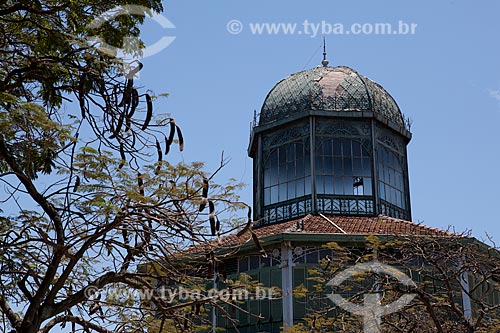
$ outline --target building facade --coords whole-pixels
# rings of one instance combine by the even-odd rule
[[[314,290],[314,283],[311,279],[310,270],[326,259],[335,258],[336,252],[324,245],[333,242],[342,246],[358,247],[363,252],[367,237],[376,236],[382,238],[395,235],[446,237],[452,233],[411,222],[411,214],[407,146],[411,139],[410,126],[394,99],[383,87],[352,69],[344,66],[329,67],[325,58],[321,66],[295,73],[278,82],[268,94],[259,114],[254,116],[248,153],[253,160],[253,232],[258,238],[267,255],[263,256],[248,234],[222,238],[222,246],[239,246],[239,253],[225,262],[225,272],[234,278],[244,273],[265,287],[278,287],[281,291],[280,297],[248,300],[239,305],[245,311],[227,310],[237,321],[237,326],[222,313],[217,313],[216,325],[220,331],[248,333],[263,332],[280,332],[304,320],[310,309],[332,306],[309,298],[297,299],[292,291],[301,286],[309,290]],[[462,293],[458,297],[465,296],[460,302],[467,307],[467,295]]]

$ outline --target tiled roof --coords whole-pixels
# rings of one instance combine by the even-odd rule
[[[291,233],[298,234],[339,234],[362,235],[386,235],[409,236],[450,236],[455,234],[450,232],[412,222],[381,215],[374,217],[332,216],[324,216],[308,215],[302,218],[280,223],[267,225],[254,229],[254,233],[260,238],[283,233],[287,234]],[[248,233],[240,237],[233,234],[222,238],[218,245],[227,246],[241,244],[247,242],[251,235]]]

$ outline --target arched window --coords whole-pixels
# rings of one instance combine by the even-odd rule
[[[378,152],[379,191],[380,198],[382,202],[383,213],[391,215],[389,216],[394,216],[392,210],[400,208],[402,213],[406,208],[406,201],[404,175],[403,168],[397,154],[390,149],[382,145],[379,145]]]
[[[360,142],[351,139],[331,138],[318,138],[316,145],[315,165],[316,177],[316,190],[318,194],[352,196],[372,195],[372,171],[370,155]]]
[[[273,149],[269,154],[264,164],[264,206],[270,205],[302,197],[311,194],[311,172],[309,151],[302,141],[295,141]]]

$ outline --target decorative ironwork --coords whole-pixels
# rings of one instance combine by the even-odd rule
[[[352,137],[350,136],[356,137],[361,135],[360,124],[355,124],[351,122],[341,121],[326,121],[322,122],[317,122],[316,129],[316,133],[325,136],[345,136]]]
[[[263,217],[262,221],[257,224],[257,226],[266,225],[271,223],[289,220],[293,218],[301,217],[313,212],[312,211],[312,201],[311,196],[304,197],[279,203],[274,205],[266,206],[263,212]]]
[[[360,197],[358,196],[352,197],[344,196],[346,197],[323,195],[318,195],[317,203],[318,205],[318,210],[322,212],[327,214],[340,215],[364,215],[369,216],[374,214],[374,204],[372,196],[366,196]]]
[[[313,110],[344,111],[367,111],[379,114],[403,128],[407,128],[402,113],[394,100],[383,87],[358,73],[349,67],[338,66],[340,67],[318,67],[293,74],[282,80],[274,87],[268,95],[262,108],[259,119],[260,125],[286,118],[304,111]]]
[[[303,123],[298,125],[279,130],[271,134],[263,136],[263,149],[267,150],[277,146],[280,146],[286,143],[294,141],[299,138],[304,138],[309,136],[309,123]]]
[[[405,220],[409,219],[409,216],[407,211],[389,203],[383,200],[381,200],[380,208],[382,216],[383,215],[384,215]]]

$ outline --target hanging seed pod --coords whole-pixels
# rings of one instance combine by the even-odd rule
[[[120,148],[119,146],[121,160],[120,165],[119,163],[118,169],[121,169],[125,164],[126,158],[124,150],[123,143],[120,142]]]
[[[257,236],[254,232],[251,232],[252,238],[253,241],[256,246],[259,250],[260,254],[264,257],[267,257],[267,255],[264,249],[260,243],[260,242]]]
[[[184,139],[180,128],[177,124],[176,126],[177,134],[178,136],[179,148],[181,152],[183,151],[184,147]]]
[[[139,103],[139,97],[137,89],[133,88],[131,94],[131,108],[129,114],[128,112],[128,117],[132,117],[134,114],[137,107]]]
[[[221,227],[220,221],[217,216],[215,216],[216,220],[215,229],[217,233],[218,235],[220,231],[220,225]]]
[[[134,83],[133,79],[127,79],[126,82],[126,86],[123,92],[122,99],[118,106],[122,106],[130,104],[131,96],[133,87],[133,83]]]
[[[138,172],[137,175],[138,182],[139,192],[141,195],[142,196],[144,196],[144,186],[142,176],[142,174]]]
[[[212,201],[208,201],[209,205],[209,218],[211,233],[212,237],[216,235],[216,228],[215,213],[215,209],[214,205]]]
[[[239,231],[236,235],[238,237],[240,237],[247,233],[247,232],[251,230],[252,221],[251,214],[251,207],[248,207],[248,218],[247,223],[243,229]]]
[[[175,133],[175,131],[176,127],[174,118],[170,118],[169,125],[170,123],[170,130],[168,139],[168,143],[169,145],[172,144]]]
[[[155,138],[156,144],[156,146],[158,158],[158,162],[161,162],[163,157],[162,156],[162,152],[160,144],[158,140],[156,139]]]
[[[143,130],[143,131],[147,129],[148,126],[150,121],[151,121],[153,109],[151,96],[148,94],[146,94],[147,110],[146,118],[143,125],[141,129]]]
[[[85,119],[86,117],[85,95],[85,88],[86,74],[83,74],[80,78],[78,89],[78,96],[81,113],[82,119]]]
[[[170,150],[171,144],[172,144],[175,133],[176,128],[175,121],[172,117],[169,122],[170,126],[170,129],[168,138],[166,139],[165,146],[165,155],[167,155]]]
[[[143,68],[143,64],[140,62],[138,62],[138,66],[137,66],[130,70],[128,74],[126,76],[127,79],[131,79]]]
[[[161,168],[161,163],[163,158],[162,154],[162,150],[159,141],[156,139],[155,138],[156,143],[156,147],[158,158],[157,163],[158,161],[158,164],[155,170],[155,171],[156,176],[159,172]]]
[[[77,174],[75,181],[74,187],[73,188],[73,192],[77,192],[79,185],[80,187],[81,182],[80,178]]]
[[[203,181],[202,196],[202,200],[200,204],[199,211],[200,212],[201,212],[205,209],[208,198],[209,182],[209,180],[205,177],[204,176]]]
[[[109,138],[111,139],[116,138],[121,130],[121,128],[123,124],[125,116],[124,114],[121,114],[118,120],[118,122],[116,128],[115,128],[113,133]]]

